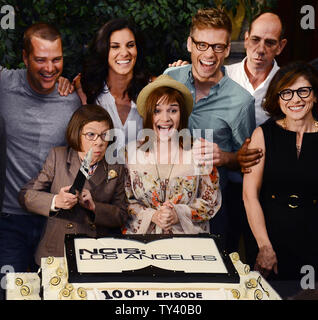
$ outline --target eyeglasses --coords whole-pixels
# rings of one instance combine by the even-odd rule
[[[109,134],[110,133],[106,132],[99,134],[91,132],[89,132],[81,134],[84,135],[87,140],[92,141],[96,141],[98,137],[100,137],[102,141],[106,142],[109,141]]]
[[[278,94],[282,100],[287,101],[291,100],[293,98],[294,94],[294,92],[296,92],[299,98],[307,98],[310,94],[313,88],[311,87],[301,87],[299,88],[294,90],[290,89],[286,89],[279,92]]]
[[[193,42],[196,46],[196,48],[200,51],[207,51],[210,46],[215,53],[220,53],[224,52],[224,51],[228,46],[228,44],[211,44],[204,42],[196,41],[192,36],[191,38]]]

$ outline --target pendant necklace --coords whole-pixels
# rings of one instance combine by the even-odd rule
[[[282,121],[282,125],[283,129],[288,130],[287,125],[287,121],[285,116]],[[312,125],[313,127],[314,125],[314,132],[318,132],[318,121],[315,120]],[[296,148],[298,158],[301,150],[301,144],[297,144],[297,140],[296,143]]]
[[[169,183],[171,175],[172,172],[175,164],[175,160],[177,153],[178,155],[178,150],[177,150],[174,157],[172,164],[170,168],[169,174],[167,178],[166,178],[163,183],[160,176],[158,165],[157,162],[157,157],[155,163],[156,168],[157,176],[159,180],[160,191],[161,201],[158,199],[161,205],[162,204],[165,202],[166,198],[167,187]]]

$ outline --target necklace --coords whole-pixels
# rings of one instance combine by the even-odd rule
[[[283,119],[281,124],[284,130],[288,130],[287,125],[287,121],[286,117],[284,118]],[[311,125],[314,127],[314,131],[312,132],[318,132],[318,121],[314,120],[313,124]],[[297,156],[299,156],[301,149],[301,143],[299,144],[298,145],[296,140],[296,144]]]
[[[163,183],[162,180],[160,176],[159,170],[157,162],[157,160],[156,158],[155,164],[156,168],[157,176],[159,180],[160,193],[161,199],[162,200],[158,199],[161,204],[162,204],[165,202],[166,198],[167,187],[169,183],[171,175],[172,172],[175,164],[175,159],[178,153],[178,151],[177,151],[174,156],[174,157],[171,167],[170,165],[170,170],[167,178],[166,178]]]
[[[283,129],[288,130],[287,125],[287,121],[286,117],[284,118],[283,119],[281,124],[283,128]],[[318,132],[318,121],[316,120],[315,119],[312,125],[314,127],[314,131],[312,132]]]
[[[162,204],[164,203],[166,199],[166,195],[167,187],[169,183],[171,175],[174,165],[174,163],[171,165],[170,170],[168,177],[169,178],[164,179],[164,182],[162,182],[162,180],[160,176],[159,169],[156,161],[156,168],[158,179],[159,179],[160,191],[161,198],[159,202]]]

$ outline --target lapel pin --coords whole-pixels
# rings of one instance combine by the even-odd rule
[[[108,180],[112,179],[118,176],[117,172],[114,170],[110,170],[108,173]]]

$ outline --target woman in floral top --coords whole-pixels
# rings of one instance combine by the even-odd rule
[[[193,104],[192,95],[185,86],[166,75],[162,75],[143,89],[137,98],[137,107],[140,114],[143,118],[145,129],[153,129],[147,131],[143,141],[128,145],[127,167],[128,171],[125,184],[126,193],[129,203],[128,211],[130,219],[122,232],[128,234],[160,234],[164,233],[173,234],[186,234],[209,233],[209,221],[217,212],[221,205],[221,193],[219,187],[219,176],[216,168],[198,166],[193,163],[192,141],[187,129],[188,118],[192,110]],[[182,135],[180,140],[181,133],[187,133]]]

